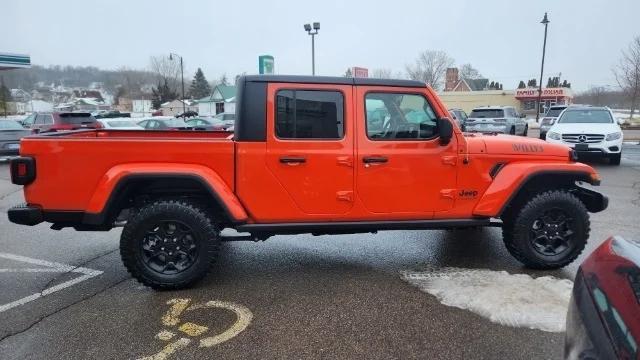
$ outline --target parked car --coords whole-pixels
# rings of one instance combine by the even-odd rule
[[[124,137],[118,132],[105,132],[99,136],[35,136],[22,140],[22,157],[11,160],[12,183],[25,186],[25,204],[8,209],[9,221],[28,226],[50,221],[53,230],[71,226],[80,230],[104,231],[123,224],[119,249],[125,266],[135,279],[156,289],[184,288],[205,277],[219,253],[221,240],[263,240],[279,234],[331,234],[362,233],[389,230],[501,227],[506,250],[526,266],[535,269],[557,269],[572,263],[586,247],[589,236],[589,212],[596,213],[607,209],[608,197],[580,184],[600,185],[600,177],[593,167],[576,161],[566,146],[510,136],[464,136],[448,117],[445,106],[432,89],[420,81],[338,77],[261,75],[239,77],[237,129],[233,136],[223,132],[134,132]],[[370,122],[378,122],[349,109],[370,113],[383,107],[389,115],[382,126],[371,126]],[[245,235],[229,237],[219,231],[230,227]]]
[[[499,133],[527,136],[528,130],[528,125],[523,115],[519,115],[514,107],[510,106],[487,106],[475,108],[471,112],[465,122],[465,130],[470,132]]]
[[[235,113],[222,113],[215,115],[214,118],[215,119],[222,121],[223,125],[223,130],[227,130],[230,127],[234,126],[235,122]]]
[[[549,108],[547,112],[544,116],[540,124],[540,128],[539,139],[546,140],[546,135],[548,131],[551,127],[557,120],[561,112],[566,109],[569,105],[554,105]]]
[[[613,236],[604,242],[581,264],[574,282],[572,296],[566,320],[565,359],[640,359],[640,243]]]
[[[185,121],[188,125],[196,130],[202,130],[219,131],[227,129],[225,125],[221,120],[213,118],[192,118]]]
[[[97,113],[97,114],[93,116],[97,119],[119,118],[130,118],[131,114],[126,112],[122,112],[115,110],[117,111],[105,111]]]
[[[142,126],[138,125],[138,121],[136,119],[128,118],[102,118],[97,120],[102,124],[105,129],[124,130],[145,130]]]
[[[623,139],[623,134],[610,109],[606,107],[582,106],[571,106],[564,110],[556,122],[547,132],[546,141],[552,143],[558,143],[567,145],[575,150],[580,157],[586,155],[604,157],[608,158],[613,165],[620,165]]]
[[[30,130],[23,127],[18,121],[6,119],[0,119],[0,157],[15,156],[19,155],[20,143],[20,139],[31,134]]]
[[[153,118],[139,121],[137,124],[142,127],[146,130],[184,130],[192,128],[182,119],[177,118]]]
[[[462,131],[465,131],[465,124],[466,120],[468,117],[465,111],[461,109],[457,109],[453,108],[455,109],[448,109],[449,113],[454,121],[455,121]]]
[[[21,120],[18,120],[18,121],[22,126],[29,129],[34,122],[37,115],[37,113],[35,112],[33,112],[25,118]]]
[[[176,118],[184,118],[182,119],[198,116],[198,113],[195,111],[186,111],[186,112],[176,115]]]
[[[42,112],[37,114],[34,121],[31,125],[31,129],[33,133],[42,133],[68,130],[91,129],[95,129],[102,128],[102,126],[90,113],[80,112]]]

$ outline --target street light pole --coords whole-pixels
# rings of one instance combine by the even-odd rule
[[[170,53],[169,59],[173,61],[172,56],[176,56],[180,58],[181,77],[182,97],[183,113],[183,117],[184,117],[186,113],[185,96],[184,83],[183,64],[183,60],[182,56],[179,55],[174,53]]]
[[[320,23],[318,22],[314,22],[313,25],[313,31],[312,29],[312,25],[310,24],[306,24],[305,23],[304,28],[312,38],[312,75],[315,76],[315,35],[317,35],[320,28]]]
[[[536,109],[536,123],[539,123],[540,106],[542,95],[542,87],[543,75],[545,55],[546,50],[547,28],[549,22],[546,11],[544,17],[541,22],[545,27],[544,36],[543,49],[541,67],[540,80],[538,93],[538,97]]]

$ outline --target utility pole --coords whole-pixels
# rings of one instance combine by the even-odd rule
[[[183,116],[184,118],[185,116],[186,111],[185,98],[184,82],[183,65],[183,60],[182,56],[179,55],[174,53],[170,53],[169,60],[173,60],[172,56],[176,56],[180,58],[181,78],[182,96]]]
[[[546,11],[544,17],[541,23],[545,25],[544,37],[542,57],[541,68],[539,88],[536,112],[536,123],[539,123],[540,107],[542,95],[542,87],[543,75],[545,55],[546,50],[547,28],[549,22]]]

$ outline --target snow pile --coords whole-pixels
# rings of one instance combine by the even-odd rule
[[[505,271],[500,271],[454,268],[442,268],[419,272],[402,272],[402,278],[406,281],[435,296],[442,304],[471,311],[501,325],[529,328],[552,332],[561,332],[565,330],[566,315],[570,299],[573,281],[547,276],[535,278],[525,274],[510,274]]]

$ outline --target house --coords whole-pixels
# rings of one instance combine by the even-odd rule
[[[457,68],[449,68],[446,70],[445,83],[445,87],[444,91],[479,91],[488,90],[489,80],[485,78],[472,79],[468,78],[459,78],[459,72]]]
[[[182,100],[178,99],[161,104],[160,109],[164,116],[175,116],[179,114],[183,113],[183,111],[198,111],[198,107],[195,101],[191,100],[184,100],[184,104]]]
[[[53,111],[53,104],[49,102],[41,100],[32,100],[26,103],[26,112],[49,112]]]
[[[102,101],[95,98],[77,98],[73,101],[74,107],[73,105],[74,110],[84,111],[110,110],[111,106],[106,104]]]
[[[211,116],[225,112],[235,112],[235,105],[236,87],[228,85],[218,85],[213,90],[211,95],[198,100],[198,113],[202,116]]]

